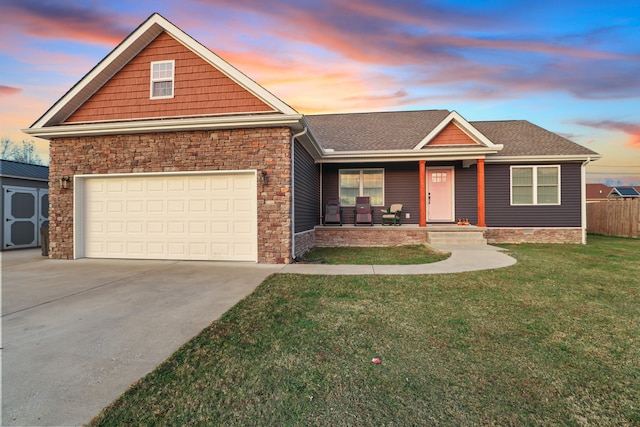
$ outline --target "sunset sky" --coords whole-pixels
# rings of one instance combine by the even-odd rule
[[[68,1],[0,0],[0,135],[18,142],[33,139],[19,130],[28,127],[153,12],[157,12],[302,113],[354,112],[393,110],[440,109],[455,110],[469,121],[484,120],[526,119],[602,154],[602,158],[588,167],[588,181],[640,185],[640,0],[486,1],[331,0],[327,1],[287,0]],[[37,141],[40,156],[48,160],[47,142]]]

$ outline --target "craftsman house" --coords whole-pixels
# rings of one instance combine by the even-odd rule
[[[474,232],[485,242],[583,242],[585,237],[585,164],[600,156],[596,153],[526,121],[469,122],[455,111],[441,110],[315,115],[302,115],[159,15],[154,13],[24,132],[50,140],[50,257],[71,259],[84,257],[162,259],[237,260],[265,263],[288,263],[315,245],[381,245],[430,242],[440,230]],[[368,195],[372,209],[374,227],[353,227],[355,198]],[[343,226],[322,226],[326,200],[340,200]],[[403,204],[400,227],[381,227],[381,211],[393,204]],[[469,226],[457,226],[460,218],[468,219]]]

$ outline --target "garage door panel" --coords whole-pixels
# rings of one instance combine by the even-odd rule
[[[84,242],[85,257],[95,257],[165,259],[233,260],[257,261],[257,194],[255,173],[239,174],[181,175],[115,177],[86,177],[84,184],[85,195]]]

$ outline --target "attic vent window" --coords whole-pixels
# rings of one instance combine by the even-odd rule
[[[173,98],[174,94],[174,60],[170,60],[168,61],[161,61],[151,62],[151,75],[150,98],[154,99]]]

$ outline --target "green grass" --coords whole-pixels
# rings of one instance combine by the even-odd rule
[[[317,247],[305,254],[304,258],[310,261],[323,259],[325,264],[335,265],[339,264],[380,265],[400,265],[423,264],[431,263],[441,261],[449,257],[450,254],[435,251],[423,245],[416,245],[414,246],[376,247],[335,247],[323,248]]]
[[[590,236],[588,245],[516,245],[507,247],[519,263],[504,269],[458,274],[407,276],[326,276],[274,275],[258,287],[256,291],[225,314],[102,412],[90,425],[219,425],[230,426],[275,425],[290,426],[475,425],[595,426],[640,425],[640,240]],[[371,364],[372,357],[381,357],[382,364]]]

